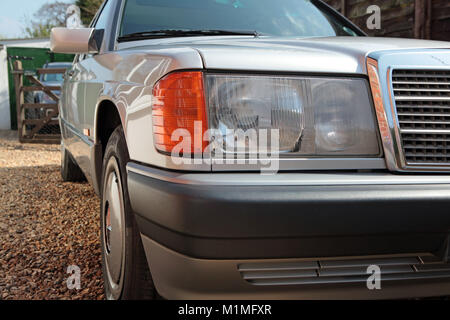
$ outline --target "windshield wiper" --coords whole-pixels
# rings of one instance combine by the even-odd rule
[[[147,31],[128,34],[119,37],[118,40],[120,42],[133,41],[137,40],[152,39],[174,37],[180,37],[203,36],[210,36],[233,35],[238,35],[258,37],[260,34],[255,31],[244,31],[222,30],[183,30],[170,29],[166,30],[161,30]]]

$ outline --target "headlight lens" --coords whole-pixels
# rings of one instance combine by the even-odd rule
[[[300,154],[307,156],[375,156],[380,153],[374,117],[368,93],[368,88],[365,79],[351,78],[287,77],[275,76],[250,76],[219,74],[208,74],[206,78],[208,93],[209,119],[210,128],[217,130],[224,139],[217,139],[213,142],[215,149],[220,148],[223,153],[239,153],[243,151],[235,148],[231,142],[237,139],[236,131],[260,130],[265,128],[270,136],[271,129],[277,129],[279,136],[279,152]],[[248,144],[244,153],[257,153],[259,148]]]
[[[296,82],[291,79],[275,78],[259,78],[255,77],[250,80],[246,77],[211,76],[207,78],[210,82],[210,105],[214,110],[210,112],[214,128],[219,130],[222,136],[226,137],[230,131],[233,136],[236,130],[246,131],[250,129],[278,129],[280,134],[279,145],[280,151],[292,151],[292,143],[300,139],[304,126],[304,104],[302,98],[302,93]],[[258,152],[250,148],[256,146],[248,146],[250,152]],[[224,139],[226,143],[230,139]]]

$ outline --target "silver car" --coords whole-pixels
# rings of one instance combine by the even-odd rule
[[[62,176],[67,182],[87,178],[101,198],[101,239],[106,297],[110,299],[137,299],[162,297],[168,299],[299,299],[400,298],[450,295],[450,175],[450,44],[445,42],[368,37],[352,23],[319,0],[107,0],[89,28],[52,30],[52,49],[56,52],[77,54],[72,68],[66,74],[60,107],[62,138]]]

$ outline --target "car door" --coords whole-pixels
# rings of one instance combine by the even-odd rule
[[[69,122],[76,130],[81,137],[85,137],[86,129],[86,125],[85,112],[86,106],[85,108],[86,85],[92,77],[89,68],[89,64],[94,55],[92,54],[81,54],[73,65],[72,69],[69,73],[69,92],[71,93],[68,97],[69,101],[68,102],[70,112],[69,117]],[[111,0],[107,0],[101,8],[96,16],[90,26],[92,28],[103,28],[103,21],[107,19],[108,10],[104,9],[110,7],[110,3],[115,2]]]
[[[84,89],[81,84],[81,79],[83,72],[83,67],[80,63],[80,56],[78,55],[74,60],[71,68],[67,70],[63,87],[64,96],[63,97],[63,105],[60,116],[64,127],[66,127],[66,134],[69,146],[66,146],[69,150],[72,149],[70,144],[74,143],[75,136],[79,136],[82,132],[82,123],[84,119]]]
[[[60,114],[62,133],[64,137],[64,146],[76,160],[80,164],[79,161],[83,161],[87,146],[83,139],[84,107],[85,88],[82,80],[85,73],[85,70],[82,61],[82,55],[78,55],[74,60],[72,67],[65,72],[65,80],[62,89],[63,94],[61,103]],[[88,177],[90,172],[83,171]],[[81,170],[85,168],[80,165]]]
[[[116,17],[115,13],[120,5],[120,1],[116,0],[106,0],[92,26],[97,30],[105,30],[101,48],[99,53],[86,55],[82,64],[85,72],[82,76],[82,79],[85,92],[84,101],[84,127],[85,131],[90,133],[89,139],[93,140],[93,137],[96,105],[106,80],[110,80],[109,74],[112,72],[97,61],[109,52],[109,44],[108,40],[110,36],[114,31],[112,25],[114,25],[112,22]]]
[[[78,164],[89,180],[91,176],[91,158],[92,148],[94,144],[94,122],[96,105],[105,81],[107,77],[95,68],[97,56],[101,56],[106,50],[103,45],[98,54],[83,54],[79,56],[77,63],[75,63],[71,71],[70,78],[68,82],[70,95],[68,95],[69,116],[70,122],[76,134],[75,141],[68,149],[75,158]],[[115,18],[114,14],[117,7],[120,3],[120,0],[106,0],[94,19],[90,27],[98,30],[103,29],[107,29],[111,20]],[[110,33],[109,29],[105,34],[104,44],[107,45],[106,39]]]

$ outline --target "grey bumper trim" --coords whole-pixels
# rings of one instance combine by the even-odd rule
[[[221,260],[217,259],[198,259],[183,255],[173,251],[142,235],[143,244],[149,264],[153,279],[159,294],[168,299],[334,299],[338,300],[347,299],[381,299],[406,298],[448,295],[450,291],[450,281],[447,275],[429,273],[437,278],[428,277],[424,279],[403,279],[394,275],[389,278],[382,279],[382,290],[368,290],[366,284],[367,274],[364,281],[349,281],[341,283],[303,284],[290,283],[286,284],[274,283],[270,285],[253,285],[243,278],[238,266],[244,264],[304,264],[308,259]],[[419,273],[410,273],[416,275]]]

